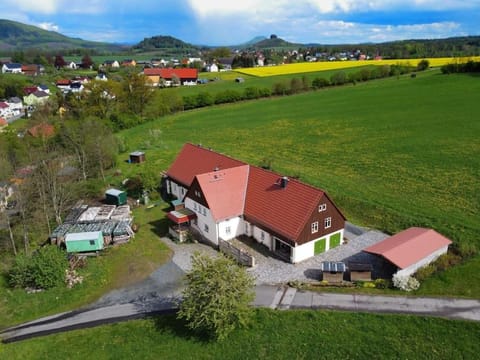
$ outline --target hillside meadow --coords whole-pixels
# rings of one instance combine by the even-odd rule
[[[480,245],[478,235],[480,231],[480,188],[478,180],[480,165],[480,124],[477,120],[480,107],[477,97],[480,87],[478,77],[467,75],[441,75],[439,71],[430,71],[413,78],[406,76],[335,88],[286,97],[280,97],[192,111],[162,118],[120,133],[126,151],[120,157],[122,169],[126,175],[135,172],[135,168],[124,163],[129,150],[146,150],[149,165],[160,171],[166,170],[183,144],[187,142],[198,143],[255,165],[270,164],[273,170],[285,175],[295,177],[326,190],[350,221],[391,233],[413,226],[432,227],[458,243]],[[477,257],[457,268],[450,270],[423,284],[420,293],[459,296],[480,297],[480,264]]]

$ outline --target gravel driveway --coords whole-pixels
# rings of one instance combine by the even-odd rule
[[[373,263],[376,269],[381,269],[381,260],[371,255],[362,253],[361,250],[384,239],[389,236],[378,231],[369,231],[347,224],[345,235],[348,242],[323,254],[321,254],[297,264],[290,264],[271,256],[268,251],[257,252],[250,246],[249,251],[255,256],[256,266],[247,270],[256,278],[256,284],[278,284],[296,280],[301,281],[318,280],[320,276],[320,265],[322,261],[357,261]],[[191,270],[191,256],[196,252],[207,254],[211,256],[218,256],[218,252],[210,246],[201,243],[191,244],[181,244],[174,242],[165,236],[162,241],[173,250],[174,254],[170,261],[156,270],[144,281],[121,289],[115,290],[105,295],[92,305],[93,308],[130,303],[137,303],[148,308],[149,304],[165,301],[175,301],[181,293],[183,277],[186,271]],[[382,275],[378,273],[374,276]]]

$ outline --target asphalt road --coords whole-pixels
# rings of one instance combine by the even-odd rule
[[[280,310],[297,309],[334,310],[382,313],[398,313],[418,315],[443,317],[451,319],[463,319],[475,321],[480,321],[480,300],[415,297],[397,296],[376,296],[351,294],[320,293],[308,291],[298,291],[294,288],[286,286],[258,285],[256,289],[256,297],[252,305],[258,307],[263,307]],[[178,294],[175,290],[165,297],[157,296],[154,300],[150,299],[146,302],[142,302],[141,296],[137,298],[137,302],[107,305],[80,311],[69,312],[41,319],[3,330],[0,335],[4,342],[12,342],[39,336],[105,324],[155,315],[175,312],[178,302],[178,297],[170,295]]]

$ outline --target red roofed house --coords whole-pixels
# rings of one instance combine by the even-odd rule
[[[412,227],[386,239],[363,250],[365,252],[381,256],[398,268],[397,274],[404,275],[410,275],[416,272],[420,268],[425,266],[447,252],[448,246],[453,242],[442,235],[431,229]]]
[[[36,138],[42,137],[43,138],[48,138],[54,135],[55,131],[55,129],[53,125],[45,123],[41,123],[37,125],[32,127],[27,130],[28,134]]]
[[[167,172],[166,187],[167,192],[184,201],[186,208],[194,212],[197,217],[191,221],[191,227],[214,245],[218,245],[220,240],[228,241],[240,235],[246,235],[265,245],[269,249],[292,263],[296,263],[340,245],[343,241],[343,231],[346,219],[324,191],[294,179],[289,179],[267,170],[247,164],[205,148],[186,143]]]
[[[198,77],[198,70],[193,68],[145,68],[143,73],[154,86],[158,86],[161,82],[161,78],[163,80],[166,86],[170,86],[175,85],[173,82],[176,77],[181,85],[189,85],[196,84]]]

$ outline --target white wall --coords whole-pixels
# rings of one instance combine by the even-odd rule
[[[192,224],[192,226],[211,242],[216,245],[218,245],[218,229],[217,225],[214,220],[209,209],[198,203],[189,198],[185,198],[185,207],[193,211],[197,214],[197,224],[196,226]],[[209,227],[207,232],[205,228],[206,224]]]
[[[251,226],[252,236],[252,237],[259,242],[265,245],[271,250],[273,250],[273,237],[267,232],[253,225]],[[262,232],[263,234],[263,240],[262,237]]]
[[[343,229],[333,232],[301,245],[292,248],[292,262],[297,263],[307,259],[314,256],[314,246],[315,242],[323,238],[326,238],[326,251],[330,250],[330,239],[334,234],[340,233],[340,245],[344,243],[343,234]]]
[[[418,262],[404,269],[398,271],[397,274],[404,276],[408,276],[413,274],[414,273],[419,269],[427,265],[435,260],[440,256],[448,252],[448,245],[436,251],[430,255],[424,258]]]
[[[187,191],[187,189],[179,185],[173,181],[171,180],[167,180],[168,184],[167,185],[167,189],[170,189],[170,194],[171,194],[177,197],[177,199],[182,200],[185,195]]]
[[[243,219],[239,217],[232,218],[222,221],[218,224],[219,237],[224,240],[229,240],[234,238],[240,235],[244,234],[245,226]],[[229,226],[230,228],[230,233],[225,232]]]

